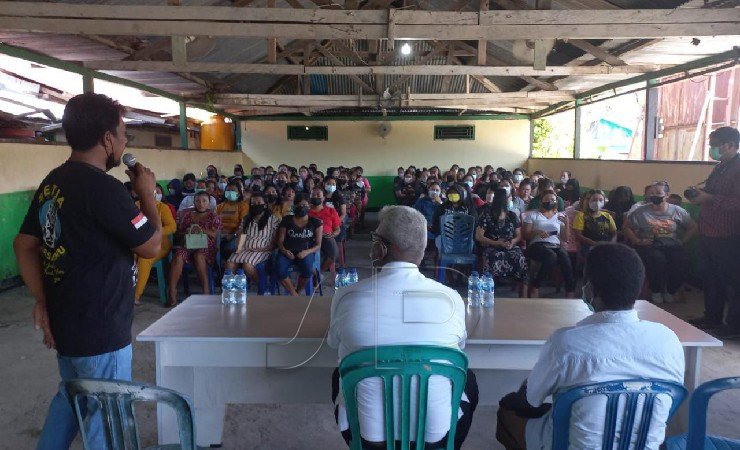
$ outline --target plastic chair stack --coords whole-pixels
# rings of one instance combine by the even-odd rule
[[[605,421],[601,449],[606,450],[614,450],[617,433],[620,437],[617,449],[622,450],[644,450],[648,435],[656,397],[662,394],[670,396],[672,401],[668,419],[675,413],[685,397],[687,392],[684,386],[672,382],[642,379],[607,382],[573,388],[555,397],[552,411],[553,425],[553,439],[552,450],[568,450],[571,412],[574,403],[587,397],[600,396],[607,396]],[[643,397],[641,415],[637,416],[639,397]],[[620,403],[624,404],[620,418],[618,413]],[[617,423],[621,423],[621,429],[617,431]],[[632,441],[636,442],[634,446],[629,446]],[[636,438],[631,438],[636,433]]]
[[[99,402],[107,447],[112,449],[139,450],[141,446],[134,411],[134,404],[138,402],[154,402],[167,404],[174,409],[177,417],[180,440],[180,444],[152,447],[148,449],[173,449],[196,450],[196,434],[192,406],[189,399],[176,391],[149,385],[130,382],[92,379],[75,379],[66,382],[64,388],[71,406],[75,413],[81,433],[83,448],[87,450],[96,450],[87,439],[84,423],[84,411],[91,402]]]
[[[450,426],[444,449],[450,450],[454,449],[454,440],[458,418],[458,411],[466,380],[468,363],[466,355],[461,351],[451,348],[431,346],[381,346],[355,352],[345,357],[340,363],[339,370],[348,419],[352,436],[350,450],[362,450],[362,444],[356,392],[358,384],[363,380],[370,378],[382,378],[384,390],[385,432],[386,450],[396,449],[396,437],[395,423],[400,424],[400,450],[409,450],[411,441],[416,442],[416,449],[424,449],[429,377],[433,375],[444,376],[450,380],[452,387]],[[394,379],[398,379],[397,408],[401,416],[400,421],[394,416]],[[416,409],[417,423],[412,436],[410,421],[412,408]],[[411,398],[411,387],[412,377],[418,380],[417,398]]]
[[[445,269],[451,265],[468,265],[473,266],[476,262],[476,257],[473,253],[474,241],[475,221],[474,217],[466,214],[449,214],[440,217],[440,233],[436,240],[436,245],[438,250],[437,273],[437,281],[444,283],[445,279]]]

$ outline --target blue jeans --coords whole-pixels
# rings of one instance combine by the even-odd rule
[[[63,390],[64,382],[71,379],[82,378],[112,379],[130,381],[132,364],[132,346],[130,345],[116,351],[88,357],[68,357],[57,355],[59,370],[62,381],[59,386],[59,390],[51,402],[40,439],[37,445],[37,450],[68,449],[78,432],[78,426],[75,414]],[[86,435],[90,448],[99,449],[106,449],[105,434],[97,402],[92,401],[86,406],[83,400],[80,404],[82,413],[88,417]]]
[[[280,252],[278,252],[275,264],[275,270],[278,280],[283,280],[289,276],[289,268],[293,265],[296,267],[299,273],[302,278],[309,278],[313,275],[313,271],[315,262],[316,252],[309,255],[303,259],[297,259],[291,260]]]

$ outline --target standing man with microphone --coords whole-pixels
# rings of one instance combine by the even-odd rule
[[[151,170],[134,161],[127,173],[141,202],[140,212],[121,182],[106,173],[120,164],[127,141],[123,119],[125,108],[105,95],[86,93],[72,98],[65,107],[62,124],[72,152],[68,160],[48,174],[33,197],[28,213],[14,242],[14,247],[22,278],[36,301],[33,311],[34,327],[43,331],[43,340],[48,349],[57,349],[57,360],[62,383],[71,378],[131,379],[132,355],[131,335],[134,290],[137,278],[134,254],[147,258],[155,257],[160,249],[162,233],[154,197],[155,178]],[[37,449],[68,449],[78,431],[75,415],[60,386],[59,391],[52,400]],[[87,436],[93,449],[106,449],[104,430],[98,406],[92,402],[87,405],[88,425]]]
[[[705,302],[705,316],[690,322],[702,328],[717,330],[718,337],[728,339],[740,337],[740,155],[738,151],[740,144],[740,133],[735,127],[720,127],[709,135],[710,157],[718,162],[706,182],[704,189],[691,188],[684,193],[693,204],[701,205],[699,225],[699,231],[701,238],[701,262]],[[725,325],[723,320],[726,301],[730,303]]]

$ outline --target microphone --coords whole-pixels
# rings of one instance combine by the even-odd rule
[[[129,169],[133,171],[137,163],[136,157],[133,154],[129,153],[125,153],[122,157],[122,161]]]

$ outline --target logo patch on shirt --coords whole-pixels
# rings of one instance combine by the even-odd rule
[[[131,220],[131,222],[135,229],[139,229],[148,222],[148,221],[147,217],[142,214],[144,213],[139,213],[135,218]]]

